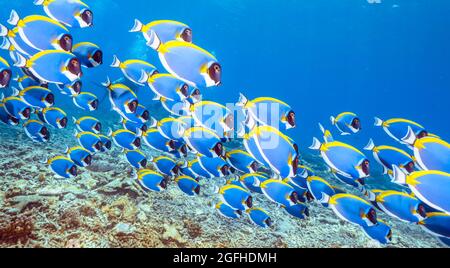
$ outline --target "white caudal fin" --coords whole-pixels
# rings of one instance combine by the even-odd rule
[[[109,77],[106,78],[107,80],[101,84],[105,87],[110,87],[111,86],[111,82]]]
[[[18,96],[20,92],[17,88],[13,87],[12,88],[12,96]]]
[[[374,116],[375,123],[374,121],[374,126],[378,126],[379,127],[383,125],[383,120],[379,119],[381,118],[375,117]]]
[[[319,150],[322,144],[321,143],[318,139],[314,137],[313,140],[313,142],[312,145],[308,148],[314,150]]]
[[[375,147],[375,145],[372,139],[370,139],[368,143],[364,148],[364,150],[372,151]]]
[[[330,120],[333,125],[337,122],[336,121],[334,116],[330,116]]]
[[[144,26],[142,22],[141,22],[137,19],[134,20],[134,26],[128,31],[131,32],[138,32],[142,31],[143,27]]]
[[[241,92],[239,98],[239,99],[237,103],[236,104],[237,106],[241,106],[241,107],[245,106],[248,102],[248,100]]]
[[[66,145],[65,149],[64,149],[63,153],[66,154],[68,153],[70,149],[69,146]]]
[[[74,137],[76,137],[79,133],[77,129],[75,129],[74,132]]]
[[[42,164],[47,164],[48,162],[48,157],[46,157],[42,160],[41,161]]]
[[[398,166],[394,165],[392,166],[393,170],[393,177],[392,182],[396,183],[397,184],[404,185],[406,184],[406,180],[407,176]]]
[[[8,32],[9,31],[7,27],[1,24],[0,25],[0,36],[3,37],[7,36]]]
[[[3,102],[4,98],[5,98],[3,93],[1,93],[0,96],[0,102]]]
[[[410,126],[408,126],[408,131],[406,135],[406,136],[401,139],[402,141],[409,145],[414,145],[415,142],[417,138],[414,132]]]
[[[147,40],[147,41],[146,45],[155,50],[158,51],[163,44],[162,43],[162,42],[158,36],[155,31],[152,30],[150,34],[151,35],[145,34],[144,35]]]
[[[319,128],[324,135],[325,133],[325,129],[321,123],[318,123],[319,127]]]
[[[111,137],[113,133],[112,129],[110,128],[109,127],[107,134],[107,136]]]
[[[331,197],[327,194],[326,193],[322,193],[322,196],[320,200],[317,200],[321,203],[324,204],[328,204]]]
[[[155,128],[157,126],[158,122],[155,118],[151,117],[151,121],[149,125],[149,128]]]
[[[32,3],[35,5],[43,5],[45,1],[46,0],[36,0]]]
[[[77,119],[76,118],[72,116],[73,123],[76,123],[77,121]]]
[[[16,26],[18,23],[20,19],[19,15],[18,14],[15,10],[12,10],[10,14],[10,17],[7,22],[11,25]]]
[[[136,132],[136,137],[142,137],[143,133],[143,132],[139,127]]]
[[[147,82],[149,78],[149,74],[143,70],[141,72],[141,76],[138,81],[139,83],[143,84]]]
[[[25,57],[18,53],[15,53],[15,57],[14,66],[20,68],[22,68],[26,66],[27,60]]]
[[[113,57],[113,61],[111,65],[109,66],[115,68],[119,68],[119,67],[121,63],[117,56],[115,54]]]

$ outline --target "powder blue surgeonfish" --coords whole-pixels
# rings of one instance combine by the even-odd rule
[[[24,89],[20,91],[14,90],[17,92],[13,93],[19,97],[30,106],[34,108],[45,108],[50,107],[54,105],[55,99],[54,95],[51,90],[48,89],[43,87],[37,86],[33,86]]]
[[[61,50],[70,52],[72,49],[73,39],[66,27],[60,23],[47,17],[38,15],[32,15],[21,19],[15,10],[13,10],[8,21],[9,25],[10,24],[16,27],[12,30],[7,31],[7,36],[13,45],[21,45],[21,43],[17,42],[16,35],[19,35],[21,40],[29,46],[38,51],[51,50]],[[4,29],[0,31],[0,32],[5,33]],[[0,25],[0,29],[5,27]]]
[[[171,101],[182,101],[189,97],[190,88],[189,85],[170,74],[156,74],[149,77],[147,81],[148,85],[155,95],[154,99],[159,100],[163,99]]]
[[[124,149],[133,150],[140,148],[141,144],[141,140],[139,136],[140,135],[133,132],[125,129],[120,129],[114,132],[110,129],[108,133],[108,136],[110,136],[115,144],[120,147]]]
[[[80,60],[80,64],[85,67],[87,68],[91,68],[96,67],[102,64],[103,64],[103,53],[99,46],[95,44],[88,42],[82,42],[73,46],[73,54]]]
[[[130,88],[125,85],[121,84],[112,84],[107,77],[107,81],[102,84],[109,90],[109,99],[113,109],[123,117],[131,121],[134,121],[130,117],[135,114],[139,104],[137,96]]]
[[[245,189],[241,187],[237,186],[233,184],[227,184],[219,189],[219,193],[222,199],[222,201],[234,209],[244,211],[252,207],[253,205],[253,199],[250,193]]]
[[[57,84],[57,88],[59,89],[61,94],[66,95],[73,97],[74,97],[81,93],[82,86],[82,82],[79,80],[74,81],[74,82],[66,84]]]
[[[47,164],[50,168],[58,177],[63,178],[72,178],[77,176],[77,167],[75,163],[70,159],[68,157],[62,156],[57,156],[50,159],[45,159],[44,163]]]
[[[267,198],[272,201],[281,205],[288,207],[298,203],[298,194],[293,187],[286,183],[280,180],[274,179],[270,179],[261,183],[260,187],[261,187],[262,191]]]
[[[355,179],[351,177],[350,178],[342,175],[338,172],[335,170],[330,168],[330,173],[339,181],[345,184],[352,186],[362,192],[364,191],[365,187],[365,181],[363,178]]]
[[[175,176],[179,175],[179,166],[177,162],[171,158],[166,156],[159,156],[156,158],[151,158],[150,157],[149,162],[153,163],[154,167],[158,170],[158,172],[167,176]]]
[[[273,223],[272,220],[266,211],[260,208],[256,208],[255,207],[248,209],[246,212],[253,223],[258,226],[265,228],[272,226]]]
[[[76,126],[79,131],[88,131],[93,132],[97,134],[99,134],[101,131],[102,126],[99,120],[93,117],[89,116],[85,116],[78,119],[77,119],[73,117],[73,120]]]
[[[129,164],[135,168],[139,169],[144,168],[146,168],[147,164],[147,160],[145,155],[142,151],[138,150],[125,150],[124,153],[126,159]]]
[[[157,51],[161,45],[170,41],[175,40],[182,41],[190,43],[192,42],[192,31],[189,26],[183,23],[177,21],[169,20],[159,20],[151,22],[145,25],[141,22],[136,19],[134,25],[130,32],[142,32],[143,35],[147,42],[147,45]]]
[[[72,148],[66,147],[65,153],[77,166],[82,167],[86,167],[91,165],[92,161],[92,155],[90,151],[80,146],[70,147]]]
[[[247,117],[246,125],[250,130],[259,124],[262,125],[271,126],[280,130],[284,131],[284,130],[296,127],[295,113],[290,106],[286,103],[277,99],[270,97],[260,97],[252,100],[248,100],[241,92],[237,106],[241,106],[246,113]]]
[[[184,123],[183,121],[176,118],[168,117],[166,118],[160,119],[162,120],[156,122],[156,126],[162,135],[168,139],[175,140],[182,139],[185,127],[184,128]]]
[[[375,159],[383,168],[383,174],[389,174],[392,178],[392,166],[395,165],[399,167],[404,170],[408,174],[414,171],[415,167],[415,162],[413,158],[409,154],[402,150],[391,146],[376,146],[371,138],[368,144],[364,149],[367,150],[372,151]]]
[[[204,156],[202,157],[198,157],[200,165],[211,174],[215,177],[224,177],[230,175],[230,167],[228,163],[224,160],[223,159],[218,157],[216,158],[209,158]]]
[[[426,212],[424,204],[416,198],[406,193],[402,192],[388,190],[377,194],[375,200],[379,208],[388,215],[397,219],[405,222],[416,223],[420,221],[426,217]]]
[[[197,177],[206,178],[206,179],[215,177],[204,168],[202,166],[200,163],[199,158],[197,158],[187,162],[187,166],[191,172],[192,171],[196,176]]]
[[[151,64],[144,61],[135,59],[129,60],[122,62],[115,55],[111,67],[115,68],[119,68],[127,79],[132,82],[143,87],[147,81],[152,78],[152,75],[159,74],[155,66]]]
[[[12,96],[12,97],[3,98],[3,94],[1,97],[0,95],[0,101],[4,104],[4,108],[8,115],[9,115],[14,118],[19,119],[23,119],[25,120],[30,118],[31,112],[31,107],[25,102],[20,98]]]
[[[42,5],[45,13],[50,17],[55,20],[60,22],[68,27],[81,28],[89,27],[93,25],[93,13],[85,3],[80,0],[35,0],[34,3],[36,5]]]
[[[96,134],[92,132],[79,132],[79,134],[76,130],[75,135],[75,137],[80,145],[92,153],[100,152],[103,146],[102,139]]]
[[[200,186],[197,180],[196,180],[191,177],[185,175],[183,176],[178,176],[175,180],[175,181],[180,189],[182,191],[187,194],[187,195],[192,196],[200,194]]]
[[[445,238],[450,238],[450,215],[445,213],[439,212],[433,212],[431,213],[427,213],[427,217],[418,223],[420,226],[428,232],[436,236],[447,237]]]
[[[5,108],[5,104],[1,102],[0,103],[0,121],[1,121],[6,124],[15,126],[19,124],[20,119],[16,118],[12,116],[8,113],[7,112]]]
[[[450,174],[445,172],[432,170],[414,172],[408,175],[404,173],[401,169],[396,166],[394,166],[393,182],[403,185],[407,185],[418,199],[433,208],[450,214],[450,196],[442,193],[450,193]]]
[[[166,138],[155,128],[150,128],[145,132],[144,132],[142,137],[145,143],[146,144],[153,149],[158,151],[160,152],[164,152],[168,153],[175,150],[175,148],[174,141]]]
[[[151,191],[157,192],[161,192],[167,189],[167,179],[162,175],[154,171],[147,169],[143,169],[141,170],[140,170],[136,173],[135,178],[144,189]]]
[[[0,58],[0,88],[3,88],[8,87],[12,78],[12,71],[11,71],[9,63],[4,59],[1,56]]]
[[[361,227],[364,232],[369,238],[378,242],[382,244],[387,244],[391,242],[392,238],[392,231],[390,227],[384,222],[380,220],[379,219],[377,224],[372,226],[363,226]]]
[[[309,210],[307,206],[303,203],[296,203],[296,204],[289,206],[284,206],[285,211],[291,215],[297,218],[302,219],[309,217]]]
[[[329,198],[329,205],[338,217],[342,219],[349,222],[363,227],[368,226],[373,226],[377,224],[377,215],[376,211],[369,202],[361,198],[354,195],[340,193],[342,194],[336,194]]]
[[[150,113],[144,105],[139,104],[136,109],[135,113],[129,114],[127,114],[127,120],[137,123],[147,123],[150,119],[153,120],[152,122],[153,126],[156,122],[153,122],[154,120],[150,115]]]
[[[78,107],[83,110],[88,111],[93,111],[97,110],[99,103],[97,96],[92,93],[88,92],[82,92],[77,95],[73,96],[73,103]]]
[[[36,77],[40,80],[48,83],[65,84],[69,84],[81,78],[82,72],[80,62],[75,55],[69,52],[58,50],[45,50],[34,55],[28,60],[19,54],[17,54],[17,59],[14,65],[20,68],[26,68]]]
[[[20,89],[24,89],[30,87],[38,86],[46,88],[48,88],[48,84],[42,83],[38,80],[35,80],[34,78],[27,75],[22,75],[24,76],[18,76],[15,78],[14,79],[17,83],[18,84]]]
[[[173,101],[163,98],[161,98],[160,101],[162,107],[168,112],[173,115],[178,116],[188,116],[189,114],[189,110],[186,105],[186,102],[177,101]]]
[[[333,125],[335,125],[338,130],[341,134],[342,135],[349,135],[357,133],[361,130],[361,123],[359,118],[355,113],[349,112],[343,112],[335,117],[331,115],[330,119]]]
[[[349,178],[359,179],[368,177],[370,174],[369,161],[364,154],[357,149],[352,146],[338,141],[328,142],[322,144],[318,139],[314,138],[313,143],[309,148],[315,150],[320,150],[321,155],[325,162],[330,168],[335,170],[342,175]]]
[[[198,87],[203,88],[221,85],[222,68],[215,57],[205,50],[193,44],[182,41],[175,40],[160,45],[158,49],[160,61],[167,71],[176,77],[184,81],[194,87]]]
[[[251,191],[254,192],[262,194],[261,185],[266,180],[270,179],[266,174],[262,173],[249,173],[242,175],[239,179],[244,186]]]
[[[45,108],[38,112],[38,117],[44,122],[56,128],[61,129],[66,128],[68,122],[67,115],[62,109],[55,107],[47,107],[49,108]]]
[[[275,128],[268,126],[260,126],[255,128],[248,134],[244,136],[244,145],[248,152],[257,160],[259,156],[263,158],[265,164],[269,165],[270,168],[282,178],[294,177],[296,175],[299,161],[298,148],[296,144],[288,137]],[[254,143],[250,140],[254,138]]]
[[[226,153],[226,159],[229,164],[235,169],[240,171],[244,173],[253,173],[257,172],[258,167],[258,163],[257,162],[249,153],[242,150],[237,149]]]
[[[219,213],[223,216],[227,218],[236,219],[240,218],[241,214],[242,216],[242,212],[241,210],[237,210],[231,207],[225,203],[223,202],[219,202],[219,203],[215,205],[215,207]]]
[[[312,176],[307,178],[307,184],[309,192],[311,193],[315,200],[316,200],[322,204],[323,206],[328,207],[328,197],[330,197],[336,194],[335,190],[334,189],[327,181],[322,178],[316,176]]]
[[[29,138],[36,142],[47,142],[50,138],[50,133],[47,128],[41,121],[35,120],[27,120],[23,125],[25,132]]]
[[[210,130],[206,128],[202,127],[193,127],[184,131],[183,137],[187,145],[201,155],[212,158],[215,157],[223,157],[225,154],[225,150],[222,143],[220,138],[217,134]]]
[[[427,130],[421,125],[413,121],[406,119],[399,118],[395,118],[384,121],[379,118],[375,117],[375,121],[374,125],[378,127],[382,127],[385,132],[392,138],[398,142],[403,144],[407,144],[403,140],[408,133],[408,128],[411,128],[414,133],[418,138],[422,138],[429,135],[428,134]]]
[[[129,120],[121,118],[120,121],[120,122],[125,130],[126,129],[135,133],[144,132],[145,132],[148,130],[148,126],[144,123],[140,122],[133,122]]]
[[[426,170],[438,170],[450,173],[450,144],[445,141],[440,139],[436,137],[430,136],[420,138],[414,134],[413,130],[409,128],[407,136],[402,140],[413,147],[414,155],[417,162],[421,169]]]

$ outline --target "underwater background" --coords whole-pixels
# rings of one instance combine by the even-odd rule
[[[281,0],[206,0],[202,1],[86,0],[95,14],[94,27],[71,30],[76,42],[89,41],[100,46],[104,53],[104,65],[85,72],[83,90],[95,93],[101,101],[98,110],[88,114],[75,107],[70,98],[60,94],[56,95],[57,104],[71,116],[91,115],[98,118],[105,126],[118,127],[119,115],[112,111],[104,88],[98,86],[108,75],[113,81],[122,77],[120,70],[108,67],[114,55],[122,59],[136,58],[148,61],[163,70],[156,53],[146,46],[142,35],[128,32],[136,18],[144,22],[162,19],[181,20],[192,27],[196,44],[212,52],[220,61],[223,68],[222,86],[203,90],[203,98],[221,103],[236,103],[241,91],[248,97],[270,96],[288,102],[296,113],[298,126],[288,133],[299,145],[303,161],[325,178],[330,178],[322,159],[308,148],[314,136],[320,136],[319,121],[331,130],[329,116],[352,110],[360,116],[363,130],[356,135],[338,138],[362,149],[372,137],[377,144],[398,145],[380,129],[373,126],[373,117],[387,118],[400,117],[414,120],[445,140],[450,140],[449,107],[450,87],[450,42],[448,26],[450,22],[450,1],[386,0],[373,4],[365,0]],[[275,224],[269,229],[257,228],[244,217],[236,221],[225,219],[215,212],[213,206],[218,199],[213,189],[221,182],[208,183],[199,197],[190,198],[174,187],[163,193],[145,194],[131,179],[129,166],[117,149],[97,157],[95,163],[73,180],[57,180],[41,161],[47,156],[59,155],[66,147],[75,145],[73,123],[65,130],[52,130],[52,140],[45,144],[33,143],[20,128],[0,124],[0,246],[53,247],[376,247],[381,246],[365,237],[359,228],[337,218],[330,210],[311,203],[311,217],[306,220],[296,220],[267,200],[258,200],[261,207],[270,211]],[[393,229],[393,241],[387,247],[440,247],[439,242],[416,225],[404,223],[381,215]],[[33,5],[31,0],[0,1],[0,20],[3,24],[9,17],[9,11],[15,8],[23,17],[33,14],[44,14],[41,8]],[[370,153],[366,153],[372,163],[372,177],[367,180],[370,188],[392,188]],[[157,120],[169,115],[156,104],[148,108]],[[7,52],[0,50],[0,57],[9,58]],[[158,154],[145,147],[148,155]],[[343,189],[353,190],[333,180]]]

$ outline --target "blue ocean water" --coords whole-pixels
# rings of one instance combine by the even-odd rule
[[[83,91],[93,92],[102,99],[99,110],[90,114],[102,120],[118,121],[119,117],[111,108],[104,89],[98,86],[108,76],[113,80],[122,78],[120,71],[109,67],[114,54],[121,59],[138,58],[150,62],[163,71],[156,52],[145,46],[145,41],[140,34],[129,33],[135,18],[145,22],[162,19],[170,19],[184,22],[193,28],[195,43],[212,52],[221,62],[224,74],[222,86],[203,90],[203,98],[223,103],[236,103],[241,92],[250,98],[265,96],[274,97],[289,103],[297,115],[297,127],[288,133],[299,145],[302,152],[311,153],[307,148],[311,143],[312,137],[321,135],[318,125],[320,121],[337,136],[337,132],[330,124],[329,117],[349,110],[358,114],[362,120],[363,130],[355,136],[338,138],[361,149],[372,137],[377,144],[398,145],[380,129],[373,126],[373,117],[377,116],[383,119],[398,117],[411,119],[423,125],[431,132],[446,140],[450,140],[450,107],[448,103],[450,96],[450,39],[448,33],[450,2],[443,0],[428,1],[418,0],[384,0],[379,4],[370,4],[365,0],[316,0],[312,1],[290,0],[277,1],[271,0],[178,0],[158,1],[136,0],[87,0],[95,14],[95,27],[72,30],[75,42],[88,41],[98,44],[104,52],[104,66],[85,71]],[[0,22],[8,20],[10,9],[16,9],[21,17],[33,14],[44,14],[42,8],[32,5],[32,0],[4,1],[0,2]],[[58,94],[56,104],[70,114],[77,116],[86,114],[75,107],[69,98]],[[0,51],[0,56],[8,58],[6,51]]]

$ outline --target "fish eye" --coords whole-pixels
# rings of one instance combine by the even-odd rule
[[[423,204],[419,204],[418,208],[418,212],[421,217],[425,218],[427,215],[427,213],[424,205]]]
[[[82,20],[88,25],[91,26],[93,22],[93,15],[92,11],[88,10],[85,10],[81,15]]]
[[[210,66],[209,71],[208,73],[211,79],[218,84],[222,83],[221,82],[221,66],[217,63],[215,63]]]
[[[99,151],[103,147],[103,143],[100,141],[98,141],[94,146],[95,149]]]
[[[54,95],[51,93],[49,93],[46,97],[45,99],[46,101],[49,105],[53,105],[54,103]]]
[[[152,74],[151,75],[151,76],[161,73],[157,70],[154,70]]]
[[[74,164],[70,169],[69,171],[71,175],[76,176],[77,176],[77,168]]]
[[[146,110],[142,113],[142,116],[141,116],[144,120],[148,120],[150,115],[149,116],[149,112],[150,111]]]
[[[95,100],[91,102],[91,105],[92,109],[96,110],[98,107],[98,100]]]
[[[62,49],[66,51],[71,51],[72,49],[72,36],[65,34],[60,40],[59,44]]]
[[[128,102],[128,107],[131,112],[131,113],[135,113],[137,108],[138,104],[137,100],[135,100],[133,101],[129,103]]]
[[[181,35],[181,38],[186,42],[191,43],[192,41],[192,30],[188,28],[186,28]]]
[[[63,117],[59,122],[60,126],[63,128],[65,128],[67,125],[68,121],[67,117]]]
[[[141,145],[141,140],[138,136],[134,141],[133,143],[136,147],[140,147]]]
[[[299,199],[298,194],[295,190],[290,196],[290,200],[294,203],[297,203]]]
[[[371,208],[367,216],[367,217],[370,221],[371,222],[374,224],[378,223],[377,222],[377,215],[376,211],[372,208]]]
[[[200,194],[200,186],[199,184],[196,188],[195,186],[194,192],[198,195]]]
[[[160,183],[160,185],[163,189],[167,189],[167,180],[164,178]]]
[[[82,75],[81,68],[79,61],[77,58],[74,58],[70,60],[68,67],[69,72],[75,75],[81,76]]]
[[[223,147],[222,143],[219,142],[219,144],[218,142],[214,148],[214,152],[215,152],[218,157],[219,155],[219,157],[223,155]]]
[[[248,208],[252,208],[253,204],[253,200],[252,196],[249,196],[245,202]]]
[[[172,139],[169,143],[169,147],[173,150],[175,149],[175,143]]]
[[[295,126],[295,112],[291,111],[288,114],[287,119],[289,124],[293,127]]]
[[[147,161],[148,160],[144,159],[140,162],[141,167],[144,168],[147,166]]]
[[[184,96],[187,96],[188,88],[189,88],[187,84],[183,84],[182,88],[181,86],[181,91]]]
[[[273,222],[272,221],[270,217],[266,219],[265,222],[268,227],[271,227]]]
[[[309,208],[307,207],[305,207],[304,212],[303,211],[304,215],[306,215],[308,218],[310,215]]]
[[[405,168],[408,173],[412,173],[414,171],[415,165],[413,161],[409,162],[406,166],[405,164]]]
[[[0,75],[0,84],[3,86],[8,86],[11,79],[11,71],[9,70],[3,70]]]
[[[148,126],[144,124],[144,126],[143,124],[141,128],[140,128],[142,132],[146,132],[148,130]]]
[[[109,151],[112,147],[112,145],[111,141],[107,141],[104,145],[105,145],[105,146]]]
[[[94,61],[99,64],[102,64],[103,62],[103,52],[101,50],[97,50],[94,54],[93,57]]]
[[[84,159],[84,162],[88,165],[90,165],[92,161],[92,157],[93,156],[89,155]]]
[[[29,108],[25,108],[22,113],[22,115],[25,119],[29,119],[31,114],[31,109]]]
[[[424,137],[428,136],[428,132],[424,130],[422,131],[417,135],[418,139],[424,138]]]
[[[229,167],[226,165],[224,165],[221,169],[222,174],[226,176],[229,175]]]
[[[101,131],[102,126],[100,122],[98,122],[94,127],[95,130],[99,132]]]
[[[48,129],[46,127],[42,127],[39,133],[45,137],[45,135],[46,137],[48,133]]]

